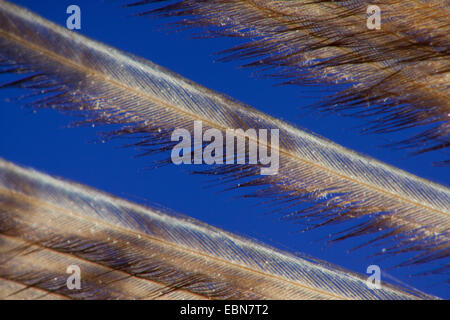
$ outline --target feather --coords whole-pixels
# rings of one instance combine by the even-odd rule
[[[253,190],[248,196],[264,197],[279,205],[278,212],[286,214],[288,219],[301,219],[312,228],[340,222],[351,222],[351,227],[334,236],[335,241],[367,234],[375,235],[377,240],[390,240],[391,245],[384,249],[385,255],[412,252],[416,254],[405,261],[405,265],[447,259],[450,251],[450,190],[446,187],[433,183],[337,145],[326,139],[296,128],[225,96],[207,89],[152,63],[94,41],[51,23],[20,7],[1,1],[0,6],[0,72],[26,73],[25,78],[2,85],[4,88],[13,87],[28,89],[37,97],[29,104],[37,108],[50,108],[85,115],[84,123],[120,125],[110,136],[128,136],[137,138],[135,145],[144,149],[146,153],[165,153],[179,143],[171,141],[171,133],[180,127],[192,133],[195,121],[203,121],[203,130],[213,128],[223,132],[227,129],[279,129],[279,145],[274,145],[266,139],[251,137],[272,152],[279,154],[279,169],[276,175],[261,175],[261,164],[231,164],[211,166],[196,166],[198,172],[220,177],[219,183],[232,188],[246,187]],[[316,203],[304,209],[304,204]],[[161,163],[171,163],[169,158]]]
[[[140,206],[81,185],[60,180],[30,169],[25,169],[0,159],[0,298],[13,298],[36,299],[45,298],[102,299],[431,299],[435,297],[383,283],[380,289],[374,290],[369,288],[364,277],[314,259],[292,255],[228,233],[184,216],[169,214],[156,208]],[[81,281],[79,290],[67,288],[67,266],[79,266]]]
[[[450,14],[448,1],[436,0],[414,0],[410,1],[388,0],[350,0],[346,1],[304,0],[293,1],[287,0],[180,0],[161,7],[161,1],[145,0],[127,4],[133,6],[157,2],[158,8],[140,13],[140,15],[185,16],[184,20],[174,24],[186,27],[202,26],[205,34],[211,36],[236,36],[250,39],[246,43],[224,51],[225,57],[221,60],[242,59],[248,61],[244,66],[259,68],[260,72],[285,79],[285,83],[305,85],[312,83],[343,84],[345,89],[313,106],[326,112],[331,111],[369,117],[374,123],[363,131],[386,132],[422,125],[423,131],[397,143],[397,146],[411,148],[416,154],[450,147],[450,134],[449,115],[450,109],[449,62],[450,26],[448,19]],[[367,8],[376,4],[381,9],[381,29],[371,31],[367,26]]]

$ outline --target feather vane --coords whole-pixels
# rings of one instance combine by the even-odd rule
[[[128,3],[130,7],[157,2],[159,8],[137,13],[141,15],[184,16],[184,20],[174,23],[186,27],[202,27],[202,34],[208,36],[234,36],[250,39],[246,43],[224,51],[225,56],[222,60],[240,59],[247,61],[245,67],[257,67],[262,73],[285,79],[284,83],[304,85],[314,83],[343,84],[345,88],[328,99],[312,106],[323,111],[331,111],[368,117],[374,122],[363,131],[385,132],[422,126],[423,131],[399,142],[396,146],[407,147],[418,153],[448,148],[450,144],[450,131],[449,118],[450,106],[449,65],[450,26],[448,19],[450,12],[448,1],[434,0],[414,0],[410,1],[388,0],[371,1],[283,0],[191,0],[173,1],[161,7],[161,1],[146,0]],[[381,21],[380,29],[372,30],[367,27],[367,9],[374,5],[380,7]]]
[[[28,89],[37,97],[30,104],[38,108],[50,108],[84,115],[86,123],[121,125],[121,129],[111,132],[112,136],[132,136],[139,140],[135,144],[147,153],[166,152],[175,145],[170,138],[174,129],[183,128],[193,133],[194,121],[203,121],[204,129],[213,128],[223,132],[227,129],[279,129],[279,170],[277,175],[260,176],[260,165],[240,164],[207,167],[199,172],[222,177],[222,183],[234,188],[257,187],[249,196],[267,197],[274,202],[286,205],[287,218],[302,219],[314,227],[346,221],[360,221],[357,225],[335,236],[335,240],[366,234],[375,234],[377,240],[389,238],[393,246],[386,248],[386,253],[417,252],[406,264],[421,263],[450,257],[450,189],[420,178],[366,156],[353,152],[326,139],[269,116],[223,95],[205,88],[148,61],[119,51],[62,28],[3,0],[0,4],[0,72],[27,74],[24,78],[3,85],[4,88],[13,87]],[[276,147],[258,138],[258,144],[265,144],[268,150]],[[316,204],[304,209],[304,202]]]
[[[0,298],[25,299],[266,299],[435,299],[433,296],[383,283],[380,289],[374,290],[369,288],[364,277],[312,258],[292,255],[253,241],[239,237],[184,216],[171,214],[155,207],[144,207],[78,184],[57,179],[30,169],[23,168],[1,159],[0,161]],[[79,266],[81,273],[81,289],[71,291],[66,284],[68,276],[66,270],[68,266]]]

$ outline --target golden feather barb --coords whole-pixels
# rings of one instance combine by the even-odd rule
[[[312,83],[335,83],[348,84],[343,91],[314,106],[324,111],[336,111],[370,117],[374,122],[366,131],[384,132],[424,125],[425,131],[399,142],[399,146],[413,148],[418,153],[450,147],[450,88],[449,84],[450,60],[450,7],[448,1],[436,0],[379,0],[363,1],[359,0],[339,1],[307,0],[180,0],[159,8],[141,13],[142,15],[187,16],[176,25],[193,27],[197,26],[204,27],[206,35],[215,36],[221,35],[245,37],[251,41],[222,52],[228,55],[223,60],[242,59],[251,61],[245,66],[261,68],[264,73],[287,79],[285,83],[307,84]],[[381,30],[370,30],[367,26],[367,7],[377,5],[381,11]],[[129,6],[166,2],[148,0],[130,3]]]
[[[170,215],[156,208],[143,207],[84,186],[59,180],[30,169],[25,169],[0,159],[0,299],[53,299],[64,298],[87,299],[430,299],[434,297],[382,283],[381,289],[374,290],[369,288],[364,277],[313,259],[292,255],[228,233],[186,217]],[[81,288],[69,290],[66,283],[69,276],[66,271],[69,266],[79,266],[81,279]]]
[[[22,8],[2,1],[0,5],[0,72],[29,73],[26,77],[2,86],[30,89],[40,99],[30,104],[35,107],[78,112],[87,117],[86,122],[122,125],[122,129],[112,132],[113,136],[131,135],[139,139],[136,145],[144,148],[147,153],[168,151],[177,143],[170,140],[174,129],[183,128],[193,133],[194,121],[202,121],[204,130],[214,128],[223,132],[227,129],[279,129],[279,147],[271,146],[267,140],[259,139],[258,144],[279,152],[279,170],[277,175],[260,176],[260,165],[249,165],[195,166],[203,173],[221,176],[222,182],[233,187],[257,187],[252,196],[267,197],[280,206],[279,211],[288,214],[288,218],[302,219],[315,227],[344,221],[359,222],[336,236],[335,240],[366,234],[375,234],[377,239],[390,239],[392,246],[384,249],[386,255],[409,251],[417,253],[404,264],[423,263],[439,259],[448,259],[450,251],[450,190],[446,187],[438,185],[349,150],[320,137],[301,130],[229,98],[198,85],[148,61],[119,51],[62,28]],[[313,201],[317,204],[305,209],[303,204]]]

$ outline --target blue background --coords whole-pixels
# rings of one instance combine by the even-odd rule
[[[142,170],[152,162],[151,158],[133,158],[138,153],[130,149],[121,149],[122,142],[114,141],[103,144],[96,142],[96,133],[107,129],[86,127],[66,128],[73,119],[50,110],[33,111],[22,107],[17,102],[7,103],[3,100],[22,94],[16,90],[1,90],[0,95],[0,156],[21,165],[29,166],[53,175],[76,181],[133,201],[145,204],[157,203],[210,224],[235,233],[256,239],[291,252],[302,252],[364,274],[368,265],[378,264],[383,272],[382,279],[390,281],[396,279],[400,282],[449,299],[450,293],[443,276],[427,277],[414,276],[422,267],[391,268],[395,262],[403,261],[397,257],[381,261],[369,256],[382,248],[365,248],[355,251],[349,250],[361,243],[361,239],[351,239],[339,244],[327,245],[322,239],[327,237],[331,228],[322,228],[306,233],[299,233],[300,226],[281,220],[278,214],[267,214],[267,209],[256,200],[236,199],[238,192],[222,192],[223,187],[218,184],[210,188],[210,178],[188,174],[191,168],[172,165],[156,170]],[[250,70],[241,69],[238,62],[226,63],[214,62],[218,57],[211,54],[239,43],[237,39],[192,39],[193,31],[169,33],[164,25],[169,21],[131,16],[137,9],[119,8],[123,1],[77,1],[73,0],[43,1],[22,0],[13,2],[22,5],[54,22],[64,25],[67,19],[66,8],[73,3],[81,6],[82,22],[80,33],[105,43],[148,59],[216,91],[222,92],[272,115],[313,131],[347,147],[366,154],[420,176],[445,185],[449,184],[448,168],[433,167],[430,163],[443,159],[445,155],[439,152],[409,158],[406,152],[383,148],[381,145],[406,136],[406,132],[386,135],[361,135],[357,127],[365,124],[362,120],[340,117],[332,114],[324,115],[313,114],[300,108],[321,98],[324,93],[314,92],[309,87],[289,86],[275,86],[276,81],[272,79],[255,79]],[[333,88],[322,88],[332,92]],[[8,78],[0,77],[1,82]]]

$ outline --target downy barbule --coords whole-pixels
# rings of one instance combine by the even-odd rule
[[[257,140],[268,148],[276,148],[279,158],[279,169],[276,175],[260,175],[260,164],[230,164],[201,167],[198,172],[220,177],[219,182],[232,188],[253,187],[250,196],[264,197],[279,205],[279,212],[293,219],[306,219],[314,228],[341,222],[359,222],[333,236],[335,241],[361,235],[373,234],[371,243],[380,240],[387,242],[383,255],[411,252],[415,255],[405,260],[404,265],[439,261],[442,273],[447,271],[450,248],[450,191],[447,187],[436,184],[347,149],[319,136],[300,130],[293,126],[256,110],[230,98],[205,88],[150,62],[89,39],[52,23],[26,10],[5,1],[0,1],[0,73],[26,74],[21,79],[1,85],[5,88],[21,88],[30,91],[31,106],[35,108],[51,108],[84,116],[83,123],[120,125],[121,129],[108,133],[109,137],[129,136],[136,139],[135,145],[143,148],[145,153],[162,153],[165,158],[177,142],[171,141],[171,133],[180,127],[193,133],[194,121],[203,121],[203,130],[214,129],[224,132],[228,129],[279,129],[279,145],[275,147],[269,141]],[[172,162],[167,158],[162,164]],[[311,204],[306,210],[304,204]]]
[[[368,117],[374,122],[365,127],[364,131],[380,133],[420,126],[424,128],[419,134],[415,133],[409,138],[390,145],[409,148],[416,153],[447,149],[450,145],[450,88],[449,84],[450,6],[447,0],[348,0],[344,1],[312,0],[182,0],[175,1],[147,0],[140,1],[122,0],[130,6],[137,6],[154,3],[158,6],[137,14],[171,17],[182,16],[184,20],[173,23],[177,27],[202,27],[201,36],[229,36],[245,38],[249,41],[221,53],[226,55],[222,60],[240,59],[246,61],[245,67],[256,67],[264,74],[285,79],[284,83],[305,85],[315,83],[344,85],[344,89],[320,103],[311,106],[326,113],[331,111]],[[379,24],[376,28],[368,27],[374,10],[378,10]],[[450,164],[450,160],[441,158],[441,164]]]

